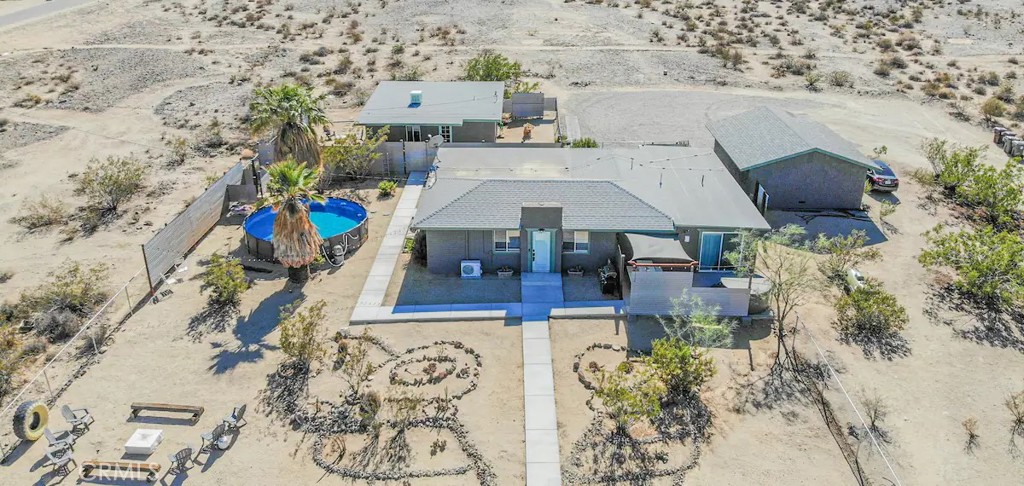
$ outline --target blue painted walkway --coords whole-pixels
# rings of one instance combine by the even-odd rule
[[[563,307],[562,277],[557,273],[523,273],[522,278],[522,333],[523,341],[526,471],[526,486],[560,486],[561,482],[557,419],[554,391],[553,369],[548,318],[553,308]]]

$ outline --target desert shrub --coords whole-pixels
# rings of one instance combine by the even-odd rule
[[[592,138],[588,137],[584,137],[579,139],[574,140],[570,143],[571,148],[599,148],[598,142]]]
[[[881,252],[874,248],[865,247],[868,241],[867,233],[863,230],[854,230],[847,236],[839,235],[831,238],[821,234],[812,242],[811,246],[814,251],[825,256],[818,263],[819,271],[827,278],[836,283],[841,283],[845,277],[846,272],[857,262],[875,261],[881,258]]]
[[[210,304],[216,306],[233,306],[238,304],[242,293],[249,289],[250,284],[245,274],[244,269],[239,259],[230,257],[215,253],[211,257],[206,269],[202,275],[201,291],[209,291],[208,299]]]
[[[82,174],[76,180],[76,193],[85,196],[91,205],[100,210],[112,212],[142,189],[146,180],[147,168],[137,159],[133,157],[116,157],[112,156],[103,161],[93,159]]]
[[[865,395],[860,401],[866,417],[868,426],[872,432],[878,435],[885,435],[881,429],[881,424],[889,414],[890,410],[889,407],[882,398],[877,391],[869,395]]]
[[[422,231],[418,231],[414,236],[411,252],[411,261],[423,266],[427,266],[427,247],[426,232]]]
[[[705,350],[688,344],[683,340],[675,338],[654,339],[651,355],[645,361],[658,379],[665,385],[667,393],[671,396],[678,397],[699,393],[701,387],[716,374],[714,361]]]
[[[19,318],[27,318],[33,314],[46,312],[67,311],[81,318],[85,317],[108,299],[109,293],[105,290],[108,285],[108,268],[104,265],[83,266],[80,262],[73,262],[50,274],[48,280],[38,287],[23,293],[17,305],[17,313]]]
[[[850,72],[843,70],[837,70],[828,73],[827,78],[829,84],[836,87],[853,87],[854,85],[853,78]]]
[[[666,390],[661,381],[655,377],[651,371],[644,367],[628,375],[618,370],[610,372],[601,372],[595,395],[601,399],[601,403],[610,417],[614,419],[620,430],[626,429],[630,424],[643,419],[653,419],[661,413],[661,400]]]
[[[820,82],[822,81],[823,77],[819,72],[815,71],[811,71],[804,75],[804,79],[806,83],[806,87],[811,91],[815,91],[816,92],[821,90]]]
[[[189,149],[188,141],[182,137],[175,137],[166,143],[170,150],[169,163],[175,166],[183,164],[187,158]]]
[[[783,56],[779,62],[772,67],[773,71],[773,76],[780,77],[787,75],[803,76],[814,69],[814,64],[809,61],[791,56]]]
[[[282,308],[280,327],[280,347],[285,354],[302,364],[308,369],[313,363],[324,361],[327,351],[324,336],[324,329],[326,300],[319,300],[303,310],[295,310],[294,304]]]
[[[977,431],[978,425],[977,419],[973,417],[968,417],[961,423],[967,435],[967,439],[965,447],[966,450],[970,451],[977,447],[978,441],[980,436]]]
[[[31,323],[34,330],[37,334],[46,338],[51,342],[60,342],[77,334],[81,327],[82,321],[81,317],[69,311],[60,309],[55,309],[39,313],[31,319]]]
[[[1006,115],[1007,108],[1005,103],[996,97],[991,97],[982,104],[980,108],[980,113],[986,121],[991,122],[993,119],[1002,117]]]
[[[373,165],[382,155],[377,149],[379,145],[387,140],[390,128],[386,126],[379,129],[364,141],[358,140],[354,134],[349,134],[340,139],[336,140],[334,144],[324,148],[323,153],[324,163],[331,172],[339,171],[348,176],[358,178],[368,176],[373,169]]]
[[[834,305],[837,315],[834,326],[842,337],[853,340],[870,339],[883,339],[893,336],[904,329],[909,320],[906,310],[898,301],[895,296],[874,283],[869,283],[839,298]]]
[[[1006,407],[1011,414],[1012,419],[1011,428],[1011,434],[1018,435],[1024,435],[1024,389],[1022,391],[1009,395],[1004,403]]]
[[[378,392],[371,390],[360,395],[359,404],[359,417],[362,424],[367,425],[371,423],[375,420],[382,405],[382,400]]]
[[[920,263],[927,267],[949,267],[956,271],[957,275],[954,285],[959,291],[984,303],[1012,306],[1019,302],[1024,295],[1024,266],[1020,265],[1020,255],[1024,254],[1024,242],[1016,232],[998,231],[988,225],[976,231],[963,230],[948,234],[940,224],[925,234],[929,246],[919,256]]]
[[[895,213],[899,204],[888,201],[883,201],[880,205],[879,212],[879,220],[885,223],[885,219]]]
[[[988,165],[978,164],[973,173],[968,176],[967,182],[959,186],[956,191],[956,198],[959,203],[979,209],[983,214],[986,221],[998,227],[1012,229],[1019,220],[1021,206],[1024,202],[1024,168],[1012,160],[1007,162],[1003,169],[996,169]]]
[[[44,196],[38,198],[26,201],[22,207],[21,214],[11,218],[10,222],[15,224],[27,230],[34,230],[47,227],[63,225],[69,221],[71,217],[70,208],[60,199]]]
[[[0,326],[0,403],[3,403],[7,396],[15,390],[17,377],[23,364],[22,357],[22,347],[21,338],[13,326]]]
[[[723,347],[730,347],[733,343],[733,335],[736,325],[735,320],[720,316],[720,306],[707,304],[702,299],[695,295],[690,295],[685,292],[678,298],[672,299],[672,307],[668,317],[659,316],[658,319],[668,337],[678,339],[690,345],[702,348]]]
[[[390,180],[384,180],[379,183],[377,187],[378,191],[378,197],[385,198],[393,196],[397,188],[397,182]]]
[[[983,146],[973,147],[962,147],[954,144],[950,144],[944,140],[934,138],[925,141],[922,145],[922,150],[932,165],[936,175],[936,180],[940,186],[951,193],[955,193],[957,188],[968,183],[980,164],[980,155],[987,148]]]
[[[5,283],[10,280],[13,276],[13,272],[5,270],[1,271],[0,272],[0,284]]]

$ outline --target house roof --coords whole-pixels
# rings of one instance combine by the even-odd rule
[[[473,189],[481,182],[496,180],[522,182],[506,186],[517,223],[521,204],[525,202],[562,202],[556,195],[542,197],[530,191],[543,182],[562,183],[562,186],[550,184],[546,187],[571,187],[577,204],[584,204],[596,219],[570,226],[568,209],[564,210],[564,227],[572,229],[659,231],[666,229],[656,221],[637,219],[640,214],[630,213],[618,200],[626,194],[654,209],[677,226],[693,227],[770,229],[769,225],[711,150],[672,146],[666,147],[646,146],[639,148],[595,149],[530,148],[519,146],[492,148],[456,147],[440,147],[437,157],[436,183],[423,192],[414,227],[438,221],[427,217]],[[461,228],[459,218],[471,220],[492,209],[493,202],[477,200],[480,206],[458,205],[459,213],[452,213],[449,229]],[[619,219],[633,219],[632,226],[628,225]]]
[[[438,172],[441,177],[474,178],[565,179],[583,179],[612,181],[671,217],[677,226],[684,226],[767,229],[768,225],[747,196],[711,150],[670,146],[647,146],[636,148],[586,149],[530,148],[516,147],[495,149],[442,147],[438,154]]]
[[[357,119],[357,123],[363,125],[408,125],[412,124],[433,125],[452,125],[459,126],[468,121],[500,121],[502,113],[504,86],[503,82],[437,82],[415,81],[382,81],[367,101]],[[421,91],[422,95],[420,104],[416,105],[411,104],[411,91]]]
[[[869,169],[876,167],[870,159],[861,153],[857,147],[825,126],[805,116],[797,116],[783,110],[763,106],[736,115],[709,122],[707,128],[741,171],[746,171],[810,152],[821,152]]]
[[[422,229],[474,229],[519,228],[523,203],[555,202],[562,206],[562,227],[570,229],[621,231],[674,231],[671,218],[611,181],[575,180],[527,180],[505,179],[479,180],[470,185],[463,180],[438,179],[431,188],[423,193],[426,205],[417,214],[412,226]],[[434,208],[429,213],[425,208]]]

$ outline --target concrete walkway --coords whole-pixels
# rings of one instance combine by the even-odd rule
[[[426,172],[413,172],[409,176],[376,257],[352,315],[351,320],[364,319],[369,316],[376,316],[382,305],[391,278],[405,243],[405,239],[417,209],[418,201],[426,179]]]
[[[554,307],[563,307],[562,279],[559,273],[523,273],[522,278],[522,326],[524,373],[525,432],[526,446],[526,486],[561,486],[560,462],[552,361],[548,317]]]

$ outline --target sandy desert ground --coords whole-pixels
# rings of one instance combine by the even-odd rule
[[[990,141],[977,109],[987,97],[1024,91],[1018,59],[1024,59],[1020,2],[997,0],[961,2],[696,2],[513,0],[478,2],[459,0],[344,2],[317,0],[184,0],[176,2],[98,0],[29,22],[0,27],[0,236],[3,240],[0,270],[13,276],[0,286],[0,295],[11,300],[67,261],[110,264],[113,288],[142,268],[140,245],[235,161],[250,138],[243,125],[252,88],[260,83],[300,82],[329,93],[329,110],[336,127],[347,127],[377,81],[390,78],[457,79],[466,60],[487,47],[520,61],[547,94],[559,96],[560,115],[605,145],[688,140],[694,147],[711,145],[702,122],[764,103],[807,114],[855,142],[866,153],[885,144],[888,159],[901,175],[928,165],[917,149],[921,139],[936,136],[975,146]],[[882,281],[910,311],[909,356],[890,360],[864,357],[859,349],[836,342],[828,294],[799,312],[854,397],[877,393],[890,405],[888,454],[906,484],[1015,484],[1024,474],[1024,461],[1009,448],[1004,396],[1023,387],[1024,354],[1013,343],[986,341],[985,324],[935,302],[933,279],[916,261],[926,230],[951,216],[904,176],[899,207],[879,247],[886,257],[860,269]],[[197,427],[173,427],[168,443],[193,442],[237,401],[252,401],[280,360],[272,317],[291,296],[281,293],[281,275],[257,275],[257,286],[245,296],[241,324],[192,339],[188,323],[205,305],[194,279],[177,286],[171,300],[145,308],[120,331],[103,357],[60,401],[91,407],[103,425],[83,438],[82,452],[117,450],[130,428],[122,420],[127,403],[166,390],[200,399],[210,412]],[[817,410],[807,404],[789,404],[777,410],[734,412],[731,407],[741,383],[756,377],[774,346],[770,337],[759,335],[745,349],[715,350],[720,369],[707,399],[718,411],[713,437],[687,481],[696,484],[856,484]],[[463,400],[462,413],[467,429],[503,485],[523,483],[521,364],[518,327],[494,323],[373,325],[370,330],[400,349],[436,339],[461,339],[484,354],[481,388]],[[73,178],[91,159],[133,154],[151,166],[146,196],[134,199],[116,220],[87,235],[65,227],[27,231],[10,221],[36,196],[64,200],[74,209],[85,202],[72,192]],[[195,474],[195,483],[319,481],[325,473],[312,462],[301,437],[257,412],[234,447]],[[571,357],[592,342],[627,344],[612,321],[559,321],[552,328],[563,458],[589,418],[584,391],[571,371]],[[323,275],[307,287],[310,298],[328,298],[334,328],[345,327],[395,199],[379,203],[371,223],[371,242],[339,271]],[[197,273],[202,258],[217,250],[238,251],[239,228],[220,226],[186,264]],[[37,446],[0,471],[0,476],[26,485],[43,475],[33,464],[42,454]],[[982,445],[971,454],[963,450],[962,420],[977,417]],[[168,164],[170,139],[188,139],[191,151],[182,165]],[[43,3],[39,0],[0,0],[0,18]],[[842,395],[830,388],[828,396],[844,421],[855,420]],[[876,456],[866,459],[877,482],[889,474]],[[225,145],[209,145],[213,119],[220,124]],[[990,148],[985,160],[1001,165],[1006,157]],[[474,484],[471,476],[437,484]],[[822,75],[810,90],[808,70]],[[1001,122],[1015,125],[1012,106]],[[864,198],[877,215],[878,200]]]

